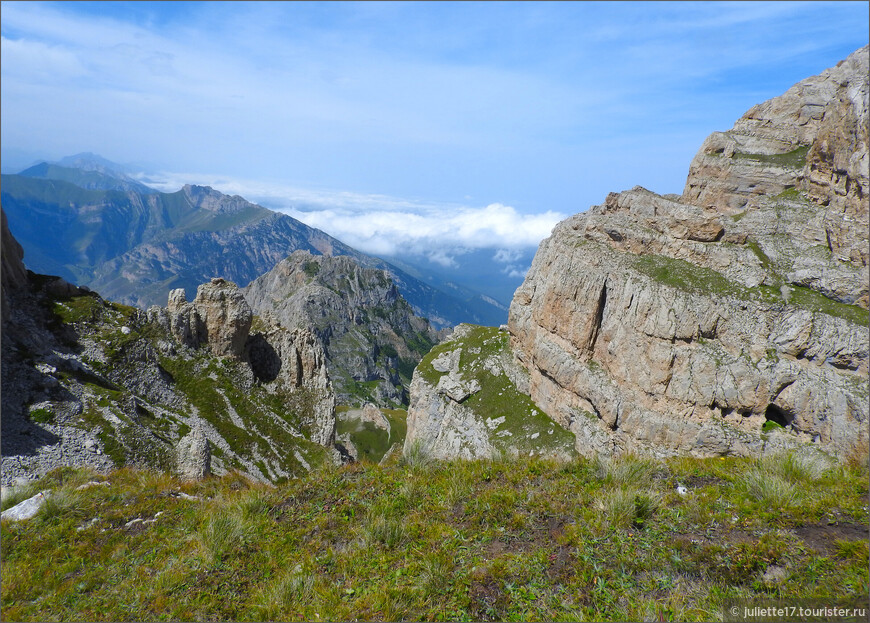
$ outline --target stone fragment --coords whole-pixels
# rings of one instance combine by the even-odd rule
[[[179,440],[176,451],[177,459],[177,471],[180,478],[187,481],[194,481],[203,479],[211,474],[211,454],[210,443],[201,426],[196,425],[188,434]]]
[[[30,519],[37,514],[47,498],[51,493],[48,491],[43,491],[31,497],[0,513],[0,520],[18,521]]]
[[[455,402],[460,403],[472,395],[478,392],[481,388],[479,383],[475,378],[469,381],[465,381],[456,376],[450,375],[444,375],[439,381],[436,388],[438,392],[448,397]]]

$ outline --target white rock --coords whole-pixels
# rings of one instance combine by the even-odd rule
[[[96,486],[108,486],[111,484],[107,481],[90,481],[90,482],[80,485],[75,489],[78,491],[84,490]]]
[[[100,519],[99,517],[94,517],[89,521],[81,526],[77,527],[76,530],[78,531],[82,531],[91,527],[98,523]]]
[[[505,422],[505,416],[501,416],[497,418],[487,418],[485,421],[486,425],[489,430],[493,430],[503,423]]]
[[[458,355],[459,351],[455,350],[442,353],[432,361],[432,366],[436,371],[444,373],[448,372],[454,368],[459,359]]]
[[[36,515],[39,510],[42,506],[49,495],[49,491],[43,491],[35,495],[4,511],[0,515],[0,519],[5,520],[16,521],[29,519]]]
[[[125,335],[129,335],[131,333],[131,329],[127,326],[122,326],[120,330],[121,330],[121,333]]]

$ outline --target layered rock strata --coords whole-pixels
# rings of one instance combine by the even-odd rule
[[[693,161],[683,196],[663,197],[640,188],[608,196],[604,204],[561,222],[541,245],[525,281],[517,291],[510,310],[511,345],[517,359],[529,372],[528,390],[533,400],[560,424],[575,433],[577,450],[586,455],[634,452],[658,455],[757,455],[781,448],[813,446],[841,456],[866,451],[868,441],[867,104],[867,48],[830,70],[796,85],[783,96],[752,108],[729,132],[712,134]]]
[[[799,190],[816,205],[824,208],[826,243],[833,254],[866,268],[868,257],[868,202],[870,195],[868,180],[868,79],[870,48],[864,46],[834,67],[798,83],[782,95],[751,108],[729,131],[713,133],[708,137],[691,163],[682,201],[720,213],[732,214],[740,210],[755,207],[765,199],[793,189]]]

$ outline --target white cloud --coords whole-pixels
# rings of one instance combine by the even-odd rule
[[[537,246],[566,215],[550,211],[540,214],[522,214],[510,206],[495,204],[480,207],[428,204],[392,209],[389,203],[379,206],[373,206],[364,198],[358,206],[325,207],[307,206],[303,209],[290,207],[282,211],[314,227],[321,229],[361,250],[381,255],[412,254],[426,255],[432,261],[448,267],[456,265],[453,258],[471,249],[497,249],[494,260],[512,264],[515,250]]]
[[[337,229],[348,228],[382,249],[447,234],[416,201],[405,207],[395,196],[457,198],[479,205],[498,199],[490,208],[459,206],[445,218],[459,242],[491,236],[517,245],[545,235],[553,219],[543,211],[576,212],[602,200],[607,192],[641,184],[659,192],[680,191],[690,159],[710,131],[727,128],[750,106],[782,92],[797,80],[826,68],[866,41],[866,3],[454,3],[152,3],[115,4],[10,2],[3,4],[0,131],[4,150],[36,150],[52,158],[90,150],[116,161],[150,161],[171,169],[222,171],[231,176],[284,178],[301,187],[353,188],[394,195],[330,195],[328,205],[300,190],[293,206],[300,211],[342,207],[334,216]],[[353,221],[353,212],[365,204],[377,212],[404,211],[425,233],[391,239],[389,225]],[[542,222],[510,213],[505,205],[545,214]],[[529,227],[526,239],[502,228]]]
[[[493,260],[499,263],[510,264],[515,263],[520,258],[521,254],[517,249],[498,249],[494,255]]]
[[[528,273],[529,267],[523,268],[516,266],[512,266],[507,269],[503,271],[510,277],[515,278],[525,278],[526,274]]]

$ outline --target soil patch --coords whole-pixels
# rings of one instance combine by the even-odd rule
[[[496,621],[501,619],[499,612],[499,606],[504,599],[504,595],[497,581],[491,577],[487,576],[482,578],[473,580],[470,589],[470,597],[472,614],[475,620],[480,621]]]
[[[549,557],[550,564],[547,570],[547,576],[556,583],[560,583],[569,579],[574,576],[572,561],[572,556],[573,548],[560,545]]]
[[[681,482],[689,489],[696,489],[709,486],[717,485],[723,483],[723,479],[713,476],[691,476]]]
[[[837,541],[859,541],[868,539],[868,526],[850,523],[835,525],[815,524],[797,527],[793,529],[797,536],[802,539],[808,547],[819,553],[828,554],[834,553],[837,548]]]

